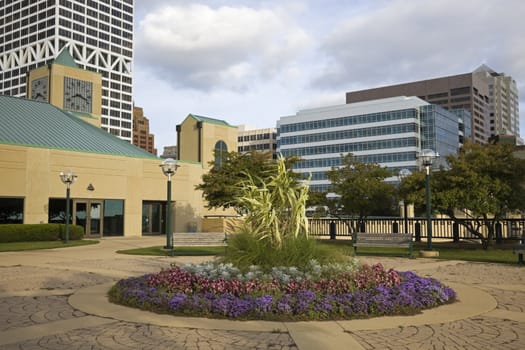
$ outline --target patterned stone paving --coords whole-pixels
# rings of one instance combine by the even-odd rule
[[[68,296],[62,295],[57,296],[35,296],[9,297],[0,299],[0,331],[4,331],[20,327],[26,327],[39,324],[85,316],[86,314],[80,311],[74,309],[68,304],[67,300]]]
[[[113,259],[77,259],[59,267],[50,263],[38,266],[5,265],[0,267],[0,332],[23,331],[23,327],[53,325],[54,321],[74,320],[81,327],[59,333],[32,337],[30,333],[21,341],[8,345],[0,339],[0,349],[208,349],[298,349],[290,334],[278,332],[257,332],[226,330],[213,330],[166,327],[137,323],[109,320],[105,325],[87,326],[83,318],[86,314],[72,308],[67,302],[67,293],[79,288],[115,281],[118,274],[138,274],[156,271],[172,262],[164,258],[120,257]],[[477,349],[512,350],[525,349],[525,322],[479,315],[474,317],[448,323],[351,332],[351,336],[365,349]],[[435,264],[430,260],[421,260],[413,270],[422,275],[429,275],[444,282],[455,282],[471,284],[488,292],[496,299],[499,309],[518,314],[525,313],[525,269],[511,265],[448,262]],[[413,263],[410,259],[383,259],[384,266],[397,266],[400,271],[405,265],[408,270]]]
[[[208,350],[237,349],[241,350],[254,349],[273,349],[278,350],[297,349],[291,337],[285,333],[248,332],[207,330],[165,327],[121,322],[115,322],[108,325],[76,330],[56,335],[44,337],[2,347],[6,350],[17,349],[48,349],[52,350],[87,349],[94,350],[101,349],[149,349],[153,350],[160,349],[191,349]]]
[[[15,266],[0,267],[0,292],[29,291],[75,289],[92,285],[106,283],[115,279],[113,278],[104,276],[88,272],[83,272],[46,267],[24,266],[17,265]]]
[[[357,339],[364,348],[369,350],[376,349],[401,350],[408,349],[441,349],[445,350],[458,349],[483,349],[512,350],[525,349],[525,323],[486,317],[476,317],[444,324],[404,327],[375,331],[367,331],[351,332],[352,336]]]

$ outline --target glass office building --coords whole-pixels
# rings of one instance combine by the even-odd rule
[[[132,77],[131,68],[133,57],[133,0],[0,0],[0,94],[21,97],[26,96],[26,86],[27,72],[35,68],[51,63],[65,47],[80,68],[97,72],[102,75],[102,107],[101,128],[127,141],[132,142]]]
[[[422,149],[430,148],[442,155],[436,165],[445,164],[444,156],[456,153],[464,134],[463,118],[471,118],[467,111],[452,113],[436,105],[432,105],[416,97],[395,97],[385,99],[312,109],[299,111],[295,116],[282,117],[278,122],[278,152],[285,156],[298,156],[302,159],[295,164],[295,171],[311,175],[311,189],[327,192],[330,184],[326,176],[327,170],[341,165],[341,156],[351,152],[363,162],[377,163],[388,168],[394,175],[387,181],[397,181],[397,173],[404,168],[414,171],[419,169],[417,155]]]

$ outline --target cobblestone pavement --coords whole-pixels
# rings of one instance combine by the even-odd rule
[[[44,349],[57,350],[62,349],[66,350],[73,349],[149,349],[153,350],[162,349],[208,349],[212,350],[233,349],[245,350],[250,349],[298,349],[289,335],[284,333],[271,333],[209,330],[177,328],[121,322],[115,322],[101,326],[77,329],[64,333],[33,339],[16,344],[12,344],[2,347],[2,349]]]
[[[476,317],[444,324],[404,327],[375,331],[360,331],[352,334],[365,349],[393,349],[397,350],[408,349],[441,349],[445,350],[458,349],[486,349],[509,350],[525,349],[525,340],[523,336],[525,332],[525,323],[502,319],[487,317]]]
[[[68,301],[68,296],[85,287],[107,284],[126,276],[158,271],[174,262],[198,262],[200,258],[192,258],[134,257],[106,253],[99,256],[92,254],[68,254],[59,251],[43,254],[0,254],[0,349],[317,349],[314,345],[308,346],[285,328],[262,331],[189,327],[156,325],[142,322],[138,310],[136,322],[93,315],[73,308]],[[340,332],[356,343],[342,341],[337,348],[350,349],[525,349],[525,268],[509,265],[437,261],[429,259],[403,259],[388,258],[379,260],[386,266],[402,270],[411,269],[422,275],[434,277],[444,282],[468,284],[489,294],[497,301],[497,307],[493,311],[449,322],[401,326],[378,319],[377,323],[387,325],[371,329],[344,331],[340,327],[324,324],[325,328],[332,331],[326,338]]]
[[[68,296],[76,290],[84,287],[102,284],[117,280],[126,276],[155,272],[167,267],[172,263],[201,262],[204,258],[199,257],[179,259],[175,258],[130,256],[120,255],[110,258],[75,257],[64,263],[55,261],[47,262],[36,259],[28,259],[27,263],[19,263],[19,258],[9,259],[5,253],[0,255],[0,349],[172,349],[208,349],[212,350],[227,349],[298,349],[289,333],[278,330],[266,332],[227,330],[216,330],[176,327],[165,327],[140,323],[140,319],[135,323],[100,318],[100,322],[93,322],[86,313],[72,308],[68,302]],[[13,343],[4,343],[2,335],[11,335],[18,331],[20,340]],[[65,330],[60,332],[60,326],[65,326]]]
[[[397,350],[406,349],[507,349],[525,349],[525,319],[521,321],[491,317],[487,314],[443,324],[433,324],[376,330],[365,330],[351,333],[365,349],[393,349]],[[525,311],[525,268],[518,266],[498,264],[465,262],[457,262],[450,265],[440,266],[434,269],[427,269],[423,266],[413,268],[420,274],[435,278],[445,283],[452,282],[468,284],[482,289],[496,299],[497,309],[510,311],[509,316],[513,314],[522,315]],[[393,265],[400,262],[390,260],[383,263]]]

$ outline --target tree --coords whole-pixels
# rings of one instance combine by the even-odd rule
[[[222,209],[233,208],[239,213],[242,212],[242,207],[236,198],[240,193],[239,183],[247,179],[249,174],[255,178],[265,178],[272,167],[271,153],[256,152],[240,153],[232,151],[223,154],[223,158],[220,166],[216,166],[213,161],[209,163],[210,167],[210,171],[202,176],[202,183],[196,186],[196,189],[203,191],[203,195],[207,203],[206,207],[210,209],[224,208]]]
[[[462,225],[472,234],[481,240],[484,248],[488,247],[494,238],[496,224],[508,214],[525,208],[525,161],[513,156],[514,145],[494,144],[482,145],[471,143],[467,143],[459,150],[457,155],[447,155],[448,170],[443,169],[431,175],[432,205],[434,210],[447,215],[455,222]],[[417,204],[424,197],[421,192],[424,187],[424,177],[419,172],[407,179],[407,191],[411,192],[408,198]],[[482,227],[487,227],[487,233],[483,233]],[[464,217],[471,220],[462,220]]]
[[[238,200],[241,190],[240,184],[251,176],[256,181],[263,181],[276,171],[277,167],[277,162],[272,158],[272,152],[260,152],[252,151],[245,153],[240,153],[234,151],[223,153],[221,161],[221,165],[217,166],[214,161],[210,162],[210,171],[202,176],[202,183],[196,186],[195,189],[203,191],[204,198],[207,202],[206,207],[209,209],[228,208],[232,208],[239,214],[244,213],[244,207]],[[293,158],[288,158],[285,162],[290,170],[297,159]],[[297,175],[293,174],[293,178],[297,179]],[[257,185],[262,185],[262,182]]]
[[[360,161],[350,153],[342,157],[342,166],[328,171],[327,175],[332,184],[331,190],[336,194],[331,198],[327,200],[327,205],[335,215],[346,215],[357,216],[359,223],[364,222],[367,216],[374,215],[384,215],[392,212],[395,189],[393,185],[384,181],[392,174],[387,169],[374,163],[364,163]],[[357,229],[354,227],[349,228],[353,231]]]
[[[472,143],[466,143],[459,151],[457,156],[448,156],[447,161],[451,170],[442,172],[436,180],[437,191],[436,196],[437,209],[446,214],[456,221],[465,225],[468,231],[480,239],[486,249],[494,237],[496,223],[503,219],[508,213],[525,209],[525,160],[516,158],[513,154],[514,146],[502,144],[489,144],[484,146]],[[464,222],[458,221],[457,212],[474,220]],[[480,230],[480,226],[485,226],[487,230],[487,236]]]

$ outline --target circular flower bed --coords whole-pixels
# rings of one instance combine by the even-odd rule
[[[295,268],[275,268],[269,273],[264,273],[256,267],[244,274],[231,265],[210,263],[197,265],[175,266],[155,274],[150,274],[121,280],[110,290],[109,295],[112,302],[147,310],[177,315],[239,319],[278,320],[315,320],[360,318],[385,315],[415,314],[425,309],[452,302],[456,299],[455,291],[434,279],[421,277],[411,272],[398,272],[392,269],[386,270],[381,264],[371,265],[358,265],[356,261],[349,264],[319,265],[314,261],[302,271]]]

